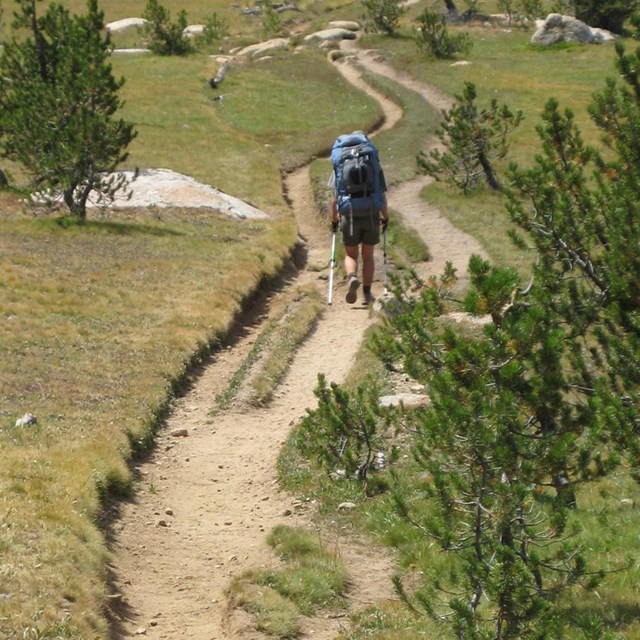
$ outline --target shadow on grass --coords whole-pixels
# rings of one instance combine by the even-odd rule
[[[71,216],[63,216],[50,221],[45,221],[41,224],[48,225],[54,225],[61,228],[66,229],[77,227],[83,228],[92,231],[107,232],[114,235],[130,236],[133,235],[148,235],[161,237],[170,236],[182,236],[184,233],[174,230],[151,225],[127,222],[101,221],[90,221],[84,220]]]
[[[600,630],[601,634],[606,630],[617,631],[630,624],[636,623],[640,618],[640,603],[632,602],[616,601],[614,595],[602,603],[602,608],[595,611],[593,605],[586,603],[578,603],[565,609],[566,617],[578,628],[586,632],[591,632],[595,626]],[[604,634],[598,637],[609,637]],[[592,635],[585,636],[592,637]]]

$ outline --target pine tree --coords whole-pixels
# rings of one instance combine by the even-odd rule
[[[414,302],[408,304],[404,285],[395,294],[409,308],[389,318],[388,325],[395,340],[382,335],[377,346],[393,358],[401,358],[406,371],[429,388],[431,404],[423,410],[403,416],[403,423],[414,436],[413,455],[424,470],[420,483],[420,495],[409,498],[401,489],[395,496],[398,512],[451,558],[449,572],[420,567],[426,574],[425,585],[412,596],[405,594],[400,580],[395,585],[411,606],[449,623],[458,638],[556,638],[553,597],[577,583],[591,587],[599,576],[588,572],[579,548],[571,544],[570,514],[576,502],[574,483],[589,477],[590,469],[585,469],[582,436],[586,417],[582,407],[573,407],[565,392],[568,386],[564,364],[569,346],[552,310],[532,302],[533,290],[521,289],[516,271],[495,267],[476,256],[470,261],[472,288],[464,302],[465,309],[492,317],[481,333],[461,332],[447,320],[448,289],[431,282]]]
[[[415,37],[418,48],[425,56],[441,59],[454,58],[457,53],[467,53],[471,48],[471,41],[468,33],[462,32],[453,35],[448,31],[446,15],[425,9],[417,18]],[[457,14],[454,6],[453,11]]]
[[[578,19],[593,27],[602,28],[617,34],[622,34],[624,27],[624,22],[632,13],[638,9],[639,4],[637,0],[573,0],[575,15]]]
[[[510,208],[515,221],[528,231],[540,254],[536,275],[572,340],[572,385],[595,412],[594,425],[603,440],[616,446],[605,451],[612,464],[618,454],[637,467],[640,457],[639,435],[640,335],[640,230],[637,222],[640,215],[640,176],[638,172],[640,149],[637,133],[640,122],[640,80],[638,69],[640,50],[628,55],[622,45],[617,45],[617,65],[624,84],[611,78],[595,96],[589,114],[603,132],[612,159],[605,159],[600,152],[583,144],[570,111],[561,113],[555,100],[547,103],[541,135],[544,143],[544,155],[538,158],[535,166],[527,171],[513,170],[513,181],[518,193],[511,201]]]
[[[32,178],[31,188],[46,194],[60,194],[71,213],[81,219],[85,218],[88,197],[93,191],[107,201],[123,186],[123,180],[113,173],[118,164],[127,158],[126,147],[136,135],[132,125],[115,116],[121,105],[117,93],[125,80],[115,80],[108,59],[111,49],[108,33],[104,35],[104,15],[98,9],[97,0],[89,0],[87,15],[73,17],[62,5],[50,4],[45,15],[37,16],[37,0],[17,0],[18,10],[13,26],[16,34],[23,28],[29,32],[25,38],[12,37],[6,42],[0,57],[0,154],[20,163]]]
[[[412,301],[404,284],[396,289],[396,307],[377,346],[388,362],[402,358],[404,369],[428,387],[433,404],[403,420],[415,434],[414,455],[425,471],[419,496],[396,495],[398,512],[454,559],[448,573],[435,571],[424,588],[409,596],[398,579],[397,588],[410,605],[449,622],[457,638],[559,638],[554,605],[559,593],[577,583],[592,587],[601,579],[603,568],[589,569],[571,536],[572,515],[578,499],[576,486],[612,472],[624,460],[637,471],[640,460],[640,230],[640,139],[640,50],[629,56],[619,44],[617,66],[624,83],[611,79],[595,97],[590,113],[609,147],[607,155],[584,143],[570,110],[561,110],[556,100],[548,100],[538,132],[544,148],[530,168],[510,167],[508,210],[521,231],[513,239],[535,246],[537,259],[526,287],[510,269],[495,267],[475,256],[470,262],[471,287],[463,302],[466,311],[491,317],[481,332],[461,332],[447,320],[448,288],[431,280]]]
[[[508,137],[512,130],[518,126],[522,118],[522,112],[513,113],[506,105],[499,105],[497,99],[493,98],[487,108],[481,108],[477,103],[477,91],[474,83],[466,82],[462,94],[455,96],[456,102],[452,108],[443,113],[443,120],[438,135],[445,151],[434,149],[428,155],[423,153],[418,158],[418,164],[423,172],[463,190],[464,194],[478,186],[484,180],[491,189],[499,190],[501,185],[495,166],[496,159],[504,158],[508,151]]]
[[[172,22],[170,11],[157,0],[148,0],[142,16],[146,21],[143,32],[148,40],[149,48],[158,55],[185,55],[191,53],[194,49],[192,42],[185,34],[185,30],[188,24],[186,10],[179,10],[176,21]]]
[[[381,33],[390,36],[396,35],[400,21],[406,10],[402,3],[397,0],[360,0],[362,6],[366,12],[364,17],[365,29],[368,33]]]
[[[298,437],[300,451],[310,459],[315,460],[330,474],[341,473],[347,478],[355,478],[366,486],[369,472],[373,468],[377,451],[384,452],[385,446],[382,434],[385,423],[385,411],[379,405],[379,391],[374,385],[364,384],[351,393],[334,383],[328,384],[324,375],[320,374],[317,387],[314,392],[318,400],[318,408],[308,412],[307,416],[302,420]]]

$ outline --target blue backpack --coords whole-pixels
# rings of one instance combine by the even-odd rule
[[[336,205],[339,215],[361,216],[376,214],[383,208],[383,180],[379,159],[378,151],[366,134],[359,131],[354,133],[339,136],[334,143],[332,148],[331,157],[335,178]]]

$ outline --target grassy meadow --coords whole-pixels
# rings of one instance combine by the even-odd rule
[[[527,167],[541,147],[536,131],[545,102],[551,97],[557,98],[562,107],[571,109],[587,142],[599,145],[599,135],[586,112],[595,91],[603,86],[606,77],[616,76],[613,45],[591,47],[575,45],[540,50],[529,45],[530,32],[515,29],[510,31],[474,28],[469,30],[473,45],[464,59],[471,64],[452,66],[452,61],[425,61],[416,54],[416,46],[408,36],[408,23],[398,38],[365,35],[360,45],[376,49],[391,66],[453,94],[461,93],[465,81],[476,83],[480,104],[494,96],[514,109],[522,109],[526,118],[511,139],[510,160]],[[605,569],[603,584],[590,593],[579,589],[564,595],[559,612],[567,639],[640,639],[640,610],[637,595],[640,590],[640,569],[638,562],[640,516],[636,507],[640,499],[640,487],[622,469],[618,474],[581,490],[571,524],[591,566]],[[425,575],[434,576],[458,569],[426,539],[399,517],[387,489],[393,482],[403,483],[409,501],[422,500],[426,511],[430,503],[422,497],[419,477],[425,470],[415,467],[404,444],[411,438],[400,429],[399,439],[401,460],[390,473],[377,474],[364,497],[361,485],[343,481],[336,483],[298,457],[295,432],[280,456],[279,470],[283,483],[291,490],[317,502],[321,514],[339,527],[353,526],[369,530],[375,538],[393,549],[400,565],[399,573],[409,591],[419,588]],[[460,228],[479,238],[496,264],[515,266],[525,276],[533,257],[511,245],[506,232],[510,224],[501,196],[481,190],[464,196],[437,182],[424,190],[422,195]],[[390,640],[414,640],[418,638],[449,637],[440,627],[396,604],[388,603],[365,608],[351,617],[352,627],[340,640],[371,638]],[[387,375],[369,355],[363,354],[360,369],[376,376],[381,389],[388,388]],[[360,507],[347,515],[336,516],[339,503],[353,501]],[[364,380],[355,367],[347,386],[354,388]],[[425,6],[421,4],[409,10],[415,15]],[[637,46],[631,40],[627,46],[631,49]]]
[[[591,46],[575,44],[548,48],[535,47],[529,44],[532,31],[527,30],[478,27],[467,29],[472,43],[471,51],[455,60],[425,61],[416,54],[416,45],[409,36],[410,18],[408,14],[401,36],[393,39],[371,36],[363,38],[363,46],[382,49],[381,56],[396,69],[438,87],[453,96],[461,94],[466,81],[475,83],[478,94],[478,104],[486,106],[493,97],[513,110],[522,110],[524,117],[520,126],[512,132],[509,156],[503,163],[497,165],[498,171],[505,170],[507,161],[528,167],[542,147],[536,131],[545,104],[549,98],[556,98],[562,107],[572,111],[585,139],[594,144],[599,143],[599,134],[587,112],[593,93],[604,86],[605,77],[616,77],[614,45]],[[425,190],[424,197],[434,204],[458,226],[480,240],[493,260],[502,264],[509,263],[526,273],[529,257],[516,250],[506,238],[505,230],[509,224],[501,196],[480,190],[464,196],[436,182]],[[487,13],[496,9],[495,3],[484,2],[480,9]],[[411,7],[410,15],[418,15],[420,7]],[[452,64],[462,60],[470,64]]]
[[[212,211],[149,209],[90,215],[86,225],[75,225],[57,217],[37,218],[24,214],[12,193],[0,193],[0,449],[0,638],[41,638],[106,639],[110,635],[104,610],[109,552],[99,525],[104,498],[133,491],[128,465],[137,452],[152,446],[154,434],[192,367],[222,341],[234,316],[262,284],[276,277],[288,259],[297,233],[282,192],[281,173],[324,153],[339,132],[373,127],[382,116],[377,104],[349,88],[321,52],[288,50],[267,60],[233,63],[221,88],[214,92],[207,83],[219,66],[206,52],[181,59],[114,55],[114,73],[125,77],[123,117],[134,122],[139,133],[130,150],[129,167],[169,168],[215,186],[273,214],[269,220],[232,221]],[[528,47],[526,32],[474,29],[468,67],[421,59],[410,36],[410,18],[425,4],[411,8],[400,38],[365,37],[362,44],[379,49],[391,65],[453,93],[459,92],[465,79],[478,84],[480,98],[497,93],[500,100],[525,111],[525,121],[513,139],[513,157],[525,164],[536,150],[535,125],[545,100],[552,95],[575,111],[586,135],[596,137],[585,114],[590,95],[613,70],[613,47],[570,47],[539,51]],[[584,500],[584,538],[595,558],[604,555],[614,562],[638,549],[636,508],[622,511],[620,498],[639,499],[636,485],[621,476],[598,488]],[[499,199],[482,193],[463,198],[436,184],[424,194],[459,226],[479,237],[497,262],[526,267],[527,257],[516,253],[505,239],[506,216]],[[382,78],[371,81],[405,108],[406,117],[398,127],[378,137],[389,182],[405,180],[415,173],[414,155],[437,125],[437,115],[412,94]],[[634,594],[640,590],[638,568],[609,578],[603,591],[566,605],[571,615],[583,615],[588,603],[609,621],[617,617],[625,638],[640,638]],[[165,2],[174,17],[184,7],[192,24],[202,21],[215,10],[229,19],[232,35],[220,45],[225,50],[263,38],[259,21],[242,16],[227,3]],[[389,608],[360,612],[352,638],[420,638],[425,632],[404,609]],[[283,29],[295,32],[322,26],[333,18],[358,18],[363,12],[358,2],[302,3],[303,13],[286,14]],[[336,501],[360,497],[353,486],[330,487],[299,471],[291,451],[283,471],[296,491],[320,498],[323,513],[333,512]],[[366,502],[351,518],[389,543],[401,539],[400,525],[383,499]],[[111,0],[103,6],[108,21],[142,15],[145,1]],[[413,540],[403,546],[400,557],[405,569],[435,560]],[[322,191],[328,170],[327,160],[315,160],[311,171],[317,191]],[[25,412],[37,416],[37,424],[26,427],[13,426]],[[63,5],[82,13],[85,2],[67,0]],[[133,47],[135,34],[113,36]],[[6,3],[5,23],[13,5]]]
[[[3,193],[0,208],[0,294],[1,298],[0,435],[3,462],[0,471],[0,638],[107,638],[109,633],[104,611],[108,553],[99,525],[104,497],[132,492],[129,464],[135,453],[149,447],[175,393],[181,389],[191,368],[222,341],[238,311],[265,282],[275,278],[287,262],[297,233],[283,196],[281,173],[325,151],[341,130],[372,127],[381,116],[377,103],[348,87],[319,51],[309,52],[234,65],[223,84],[224,101],[216,101],[207,81],[218,68],[206,54],[177,58],[113,56],[114,73],[125,77],[123,117],[135,123],[138,135],[130,149],[129,167],[170,168],[217,187],[273,214],[269,221],[230,220],[213,211],[151,208],[102,214],[90,211],[88,223],[79,226],[59,217],[41,218],[25,214],[12,193]],[[38,418],[35,425],[16,428],[15,421],[28,412]],[[312,65],[315,75],[307,80],[305,70]]]

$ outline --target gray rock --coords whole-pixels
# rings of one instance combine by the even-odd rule
[[[27,413],[20,418],[15,422],[15,427],[24,427],[32,425],[37,423],[37,419],[35,415]]]
[[[554,13],[548,15],[546,19],[540,24],[531,39],[531,43],[545,46],[549,46],[562,42],[577,42],[587,44],[598,44],[615,39],[615,35],[601,29],[595,29],[574,17]]]
[[[147,54],[151,53],[151,50],[146,48],[127,48],[125,49],[114,49],[112,53],[115,55],[134,55]]]
[[[276,38],[271,40],[247,46],[240,50],[236,55],[243,56],[262,56],[269,52],[279,49],[284,48],[289,45],[289,40],[286,38]]]
[[[356,33],[348,29],[340,28],[332,28],[319,31],[305,36],[304,41],[307,42],[312,42],[317,40],[324,41],[331,41],[352,40],[356,39]]]
[[[361,25],[357,22],[353,21],[342,20],[330,21],[328,25],[332,28],[345,29],[351,31],[358,31],[361,29]]]
[[[401,404],[406,407],[413,407],[422,406],[429,404],[430,400],[428,396],[420,394],[406,393],[400,393],[395,395],[381,396],[379,399],[379,404],[385,407],[400,406]]]
[[[183,35],[186,37],[195,37],[203,34],[205,26],[201,24],[197,24],[193,25],[188,25],[183,31]]]
[[[141,27],[145,25],[148,21],[142,18],[127,18],[108,23],[106,26],[107,31],[112,32],[116,32],[125,30],[132,27]]]

